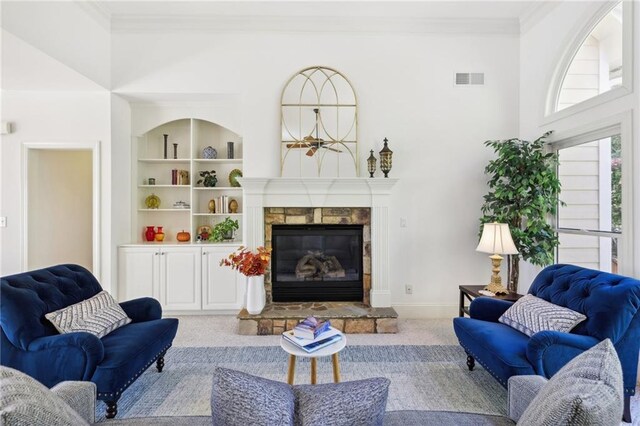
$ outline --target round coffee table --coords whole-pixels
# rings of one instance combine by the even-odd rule
[[[346,345],[346,336],[342,333],[342,338],[337,342],[313,352],[309,353],[289,342],[283,337],[281,337],[280,344],[283,350],[289,354],[288,375],[287,381],[291,386],[294,381],[296,357],[303,357],[311,359],[311,384],[316,384],[317,380],[317,357],[332,356],[333,372],[334,383],[338,383],[340,380],[339,363],[338,354]]]

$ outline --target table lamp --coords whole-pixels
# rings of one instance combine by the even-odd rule
[[[518,252],[511,235],[508,224],[492,222],[484,224],[480,241],[475,251],[493,254],[489,257],[492,262],[492,274],[490,283],[483,289],[496,294],[507,294],[509,291],[502,285],[500,273],[500,265],[503,258],[501,254],[517,254]]]

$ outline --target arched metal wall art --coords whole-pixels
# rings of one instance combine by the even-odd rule
[[[357,100],[355,92],[349,80],[337,70],[327,67],[316,66],[303,69],[290,78],[283,90],[281,100],[281,177],[354,177],[359,176],[357,140]]]

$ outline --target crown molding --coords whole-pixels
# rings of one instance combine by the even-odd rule
[[[520,26],[520,33],[523,34],[527,32],[551,12],[555,7],[559,5],[560,1],[541,1],[532,4],[524,11],[519,20]]]
[[[294,32],[317,33],[366,33],[463,34],[518,35],[520,31],[520,22],[516,19],[430,19],[408,18],[364,17],[306,17],[272,16],[265,17],[251,16],[205,16],[185,15],[177,16],[155,15],[111,15],[111,32],[116,34],[137,33],[212,33],[227,32],[231,33],[264,32],[283,33]]]
[[[93,0],[74,0],[74,3],[98,23],[101,27],[110,32],[111,30],[111,13],[105,6],[98,2]]]

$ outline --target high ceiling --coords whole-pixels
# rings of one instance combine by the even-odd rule
[[[114,32],[139,31],[229,31],[258,30],[279,31],[283,30],[304,31],[371,31],[462,33],[520,33],[553,8],[560,0],[518,0],[486,1],[480,0],[450,1],[361,1],[357,0],[345,1],[274,1],[218,1],[214,0],[194,1],[167,1],[157,0],[135,1],[111,0],[88,0],[76,2]]]
[[[113,18],[144,16],[236,16],[293,17],[299,16],[312,17],[376,17],[436,19],[520,19],[542,5],[551,2],[541,1],[429,1],[313,1],[125,1],[95,0],[94,3]]]

